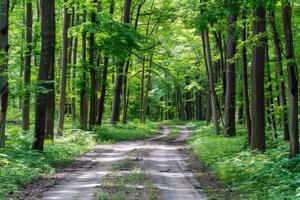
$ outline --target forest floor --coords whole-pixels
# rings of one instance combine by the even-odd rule
[[[177,200],[186,199],[193,200],[208,199],[204,191],[208,188],[217,190],[223,186],[215,180],[212,174],[190,153],[185,144],[192,131],[183,126],[174,126],[170,129],[167,125],[162,127],[158,134],[153,138],[147,140],[130,142],[121,142],[113,144],[100,145],[96,146],[93,150],[78,157],[75,162],[68,166],[63,168],[60,172],[50,177],[43,178],[25,187],[22,195],[19,199],[33,199],[56,200],[61,199],[68,200],[103,199],[150,200],[154,199],[171,200]]]

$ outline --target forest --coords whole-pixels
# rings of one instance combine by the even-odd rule
[[[299,90],[300,38],[300,2],[296,0],[0,0],[0,200],[19,199],[57,199],[144,200],[255,199],[277,200],[300,199],[299,113],[300,103],[298,95]]]

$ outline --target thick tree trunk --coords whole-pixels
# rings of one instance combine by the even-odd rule
[[[30,127],[30,120],[29,116],[30,112],[30,99],[31,97],[29,89],[30,84],[31,80],[31,67],[32,47],[32,29],[33,19],[32,4],[31,0],[26,3],[26,47],[24,65],[24,82],[25,92],[23,101],[22,114],[22,126],[24,131],[28,131]]]
[[[281,53],[282,51],[280,43],[280,37],[276,27],[275,16],[275,12],[271,10],[269,19],[273,35],[273,39],[275,48],[276,58],[276,62],[279,78],[280,83],[279,84],[279,88],[280,104],[283,108],[282,115],[281,113],[281,118],[284,130],[284,140],[289,140],[289,133],[288,120],[287,109],[286,92],[284,80],[284,76],[282,62],[282,55]]]
[[[235,25],[237,18],[237,9],[235,5],[237,3],[232,3],[232,1],[230,1],[231,6],[234,7],[231,12],[228,18],[228,26],[227,45],[226,56],[226,87],[225,98],[224,121],[224,135],[227,136],[236,136],[235,119],[236,103],[235,99],[236,91],[236,72],[235,61],[232,60],[234,57],[236,53],[236,46],[235,29]]]
[[[209,38],[209,34],[208,29],[207,27],[204,31],[205,50],[206,51],[207,61],[208,70],[209,78],[209,84],[211,99],[212,117],[213,118],[214,130],[216,134],[219,134],[219,123],[217,111],[217,100],[215,90],[215,85],[213,73],[212,61],[210,45]]]
[[[65,103],[66,105],[66,91],[67,77],[67,73],[68,53],[68,31],[70,19],[70,15],[68,13],[68,9],[65,5],[64,10],[63,24],[62,37],[62,53],[61,68],[60,87],[60,94],[59,107],[58,126],[57,135],[62,135],[64,127]]]
[[[288,86],[289,94],[289,109],[290,117],[289,115],[290,127],[290,156],[293,157],[299,154],[299,149],[298,116],[298,76],[297,67],[295,61],[294,48],[293,43],[292,20],[292,11],[290,3],[286,1],[283,7],[282,13],[283,23],[283,27],[285,38],[285,53],[287,61]]]
[[[249,91],[248,84],[248,74],[247,70],[248,66],[247,57],[247,47],[245,46],[243,46],[242,51],[242,70],[243,90],[243,97],[244,113],[245,121],[247,129],[247,135],[249,147],[251,144],[251,122],[250,113],[249,98],[249,94],[248,89]],[[246,10],[244,10],[243,13],[243,25],[242,36],[242,40],[244,43],[247,39],[247,24],[246,19],[247,21],[246,14]]]
[[[8,64],[7,55],[9,47],[8,41],[9,11],[9,0],[3,0],[0,4],[0,57],[0,70],[1,74],[7,71],[7,62]],[[8,84],[7,79],[5,76],[1,75],[0,78],[0,90],[1,94],[0,99],[0,148],[4,147],[5,145],[5,126],[7,109],[8,97]]]
[[[42,17],[41,18],[42,25],[41,28],[42,38],[40,64],[38,75],[38,80],[39,86],[47,88],[47,84],[44,82],[48,80],[49,68],[50,70],[53,64],[54,66],[55,58],[55,2],[54,0],[41,0]],[[36,104],[35,127],[35,139],[32,146],[34,150],[43,150],[44,145],[45,131],[45,123],[47,99],[47,95],[42,93],[38,93],[36,97]]]
[[[86,53],[86,32],[83,32],[82,37],[82,77],[81,82],[80,101],[80,125],[81,129],[86,130],[87,130],[87,121],[88,111],[87,92],[87,72]],[[86,12],[84,9],[83,14],[83,23],[87,22],[86,21]]]
[[[264,79],[265,43],[266,42],[265,38],[260,38],[258,42],[252,49],[252,64],[251,69],[252,91],[252,100],[251,113],[252,117],[251,126],[251,149],[265,150],[265,116]],[[258,6],[254,8],[253,17],[254,18],[253,25],[253,37],[258,37],[266,31],[265,10],[262,5],[258,5]]]
[[[95,37],[94,33],[90,33],[89,40],[89,59],[90,83],[90,104],[89,123],[89,129],[92,129],[96,123],[96,119],[97,101],[97,92],[96,94],[97,89],[96,74],[96,70],[94,61],[95,53]],[[92,12],[91,15],[91,22],[93,25],[96,21],[96,13]],[[93,1],[96,2],[96,0]]]

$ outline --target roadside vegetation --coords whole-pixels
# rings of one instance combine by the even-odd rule
[[[214,134],[213,127],[202,122],[193,122],[188,125],[195,130],[195,135],[189,140],[189,145],[202,162],[215,173],[216,176],[231,190],[240,195],[240,199],[273,199],[277,200],[288,199],[300,199],[300,181],[299,183],[300,160],[300,156],[290,159],[288,158],[289,150],[288,143],[281,140],[274,140],[268,132],[267,146],[268,148],[263,155],[255,151],[250,151],[246,142],[246,130],[241,126],[237,126],[237,136],[232,138]]]
[[[7,134],[6,149],[0,149],[0,199],[7,199],[8,195],[18,192],[25,185],[34,181],[43,176],[53,174],[62,167],[72,162],[76,157],[92,148],[97,143],[99,144],[109,142],[127,141],[141,139],[146,139],[154,135],[157,130],[157,124],[150,122],[143,124],[131,122],[125,125],[119,125],[113,126],[104,124],[102,127],[96,127],[94,131],[85,131],[78,129],[72,129],[72,123],[67,117],[66,128],[63,137],[56,138],[55,142],[51,140],[46,140],[45,143],[46,148],[43,152],[32,150],[31,145],[34,138],[33,133],[29,132],[25,134],[21,131],[20,125],[16,122],[7,124]]]

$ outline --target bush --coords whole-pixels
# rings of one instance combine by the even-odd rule
[[[65,136],[61,139],[54,142],[46,140],[44,152],[29,150],[30,141],[32,137],[30,133],[25,136],[16,132],[9,132],[7,146],[5,149],[0,149],[0,199],[5,199],[8,194],[19,190],[22,186],[35,180],[44,174],[51,174],[55,172],[57,166],[59,165],[68,163],[74,160],[76,156],[89,149],[93,146],[94,143],[91,134],[77,130],[69,131],[65,131]]]
[[[203,123],[198,124],[192,124],[195,129],[195,136],[191,139],[189,144],[190,146],[204,163],[214,171],[217,176],[221,180],[232,190],[240,194],[241,199],[279,199],[296,199],[297,188],[300,186],[300,157],[292,159],[288,159],[288,144],[284,142],[277,142],[277,145],[270,145],[268,150],[265,153],[261,154],[257,152],[251,152],[245,147],[246,135],[246,131],[241,127],[237,127],[238,135],[234,138],[226,138],[222,136],[217,136],[213,134],[213,130],[211,126],[207,126]]]

